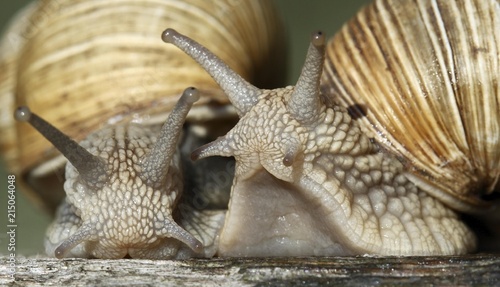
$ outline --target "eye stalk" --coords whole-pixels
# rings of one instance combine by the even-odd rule
[[[31,112],[29,108],[25,106],[20,106],[15,112],[14,116],[16,120],[29,123],[33,127],[56,147],[78,171],[85,183],[90,186],[99,188],[105,185],[108,181],[108,172],[106,164],[103,159],[93,155],[73,140],[56,128],[34,113]]]
[[[171,43],[190,56],[208,72],[228,96],[231,102],[235,107],[240,117],[248,112],[256,103],[262,91],[245,80],[228,66],[218,57],[197,42],[186,36],[179,33],[173,29],[169,28],[162,33],[162,40],[167,43]]]
[[[300,76],[295,87],[288,104],[288,108],[295,119],[304,124],[313,123],[322,104],[320,103],[319,92],[320,79],[323,67],[325,54],[325,35],[320,30],[311,34],[311,38],[305,62]]]
[[[155,144],[148,154],[142,159],[143,176],[150,185],[159,185],[163,184],[162,178],[167,174],[170,164],[172,158],[177,149],[178,140],[180,136],[186,117],[193,104],[199,99],[199,92],[195,87],[190,87],[185,90],[163,126]]]

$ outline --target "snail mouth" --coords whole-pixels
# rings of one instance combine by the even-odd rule
[[[244,181],[248,180],[253,181],[253,178],[261,176],[262,173],[266,173],[269,177],[273,177],[279,180],[286,182],[291,182],[294,180],[291,176],[291,168],[285,166],[279,161],[277,162],[272,156],[265,154],[257,152],[252,153],[244,156],[235,156],[236,160],[236,174],[235,178]]]
[[[256,152],[250,152],[252,153],[241,155],[234,155],[235,161],[235,173],[234,180],[239,179],[244,181],[253,178],[255,174],[260,172],[265,169],[261,163],[260,157],[260,153]]]
[[[274,159],[266,157],[262,157],[260,161],[260,163],[265,170],[269,175],[270,176],[275,178],[284,182],[292,183],[294,179],[293,178],[292,176],[293,170],[291,166],[286,166],[282,164],[280,160],[277,161]]]

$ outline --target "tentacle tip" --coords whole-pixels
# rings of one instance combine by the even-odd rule
[[[293,146],[292,148],[289,148],[289,151],[285,153],[283,160],[284,161],[282,161],[285,166],[288,167],[292,166],[295,161],[295,159],[297,155],[297,146]]]
[[[192,104],[197,101],[198,101],[200,97],[199,92],[196,88],[192,87],[188,87],[190,88],[185,89],[183,93],[182,98],[186,100],[187,103]]]
[[[14,114],[15,119],[18,121],[26,122],[30,120],[32,114],[29,108],[25,106],[21,106],[17,108]]]
[[[220,137],[214,141],[201,146],[194,150],[191,154],[191,159],[194,161],[212,156],[223,156],[227,157],[234,156],[233,149],[228,139],[224,136],[225,137]]]
[[[314,46],[319,47],[324,45],[325,43],[325,36],[323,32],[321,31],[316,31],[311,34],[311,42]]]
[[[61,245],[62,246],[57,247],[55,251],[55,257],[59,259],[65,258],[64,257],[66,252],[65,248]]]
[[[224,144],[220,144],[224,141],[223,138],[219,138],[213,142],[208,143],[199,147],[192,152],[191,155],[191,160],[194,161],[216,155],[219,156],[232,156],[228,150],[224,151],[224,147],[223,149]]]
[[[283,164],[287,167],[288,167],[292,166],[294,159],[287,155],[283,158]]]
[[[171,28],[167,28],[167,29],[163,31],[161,37],[164,42],[168,43],[172,43],[175,36],[179,35],[179,33],[175,30]]]
[[[285,166],[288,167],[292,166],[295,162],[299,152],[300,147],[300,143],[298,141],[292,140],[287,144],[287,145],[285,153],[282,161]]]
[[[196,253],[201,253],[203,250],[203,244],[199,241],[195,239],[195,240],[191,246],[189,247]]]
[[[196,149],[192,152],[190,157],[192,161],[196,161],[202,158],[203,147],[200,147]]]
[[[213,148],[214,144],[215,146],[214,142],[210,142],[210,143],[205,144],[195,149],[191,154],[191,160],[194,161],[205,158],[211,156],[210,152],[206,152]]]
[[[165,222],[164,236],[168,238],[173,238],[178,240],[185,244],[192,250],[197,253],[201,253],[203,250],[203,245],[200,241],[187,231],[183,228],[178,225],[171,219],[167,219],[167,222]]]

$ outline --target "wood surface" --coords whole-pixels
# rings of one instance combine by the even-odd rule
[[[67,259],[63,260],[48,258],[16,257],[14,280],[9,275],[9,257],[0,257],[0,286],[7,286],[321,286],[330,285],[353,286],[385,286],[405,284],[411,286],[431,285],[438,286],[500,286],[500,255],[468,255],[447,257],[371,257],[365,256],[353,257],[307,258],[221,259],[198,259],[177,261],[167,260],[138,260],[132,259],[110,260]]]

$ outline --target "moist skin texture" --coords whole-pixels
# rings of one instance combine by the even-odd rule
[[[398,161],[379,151],[376,145],[360,133],[358,126],[342,108],[323,106],[309,124],[300,124],[288,110],[287,105],[293,88],[263,94],[257,103],[224,138],[203,149],[211,153],[230,154],[236,158],[236,170],[229,210],[219,243],[219,256],[339,255],[360,254],[411,255],[446,254],[463,253],[473,249],[475,238],[453,211],[419,189],[404,176],[403,167]]]
[[[18,108],[16,118],[22,121],[27,121],[55,145],[69,161],[66,167],[66,179],[64,186],[67,196],[57,213],[56,219],[48,229],[45,244],[47,253],[58,258],[69,257],[121,258],[128,256],[134,258],[165,258],[212,257],[216,250],[216,241],[224,216],[224,212],[194,210],[187,200],[179,201],[184,187],[178,143],[186,116],[192,105],[199,97],[197,90],[189,87],[184,92],[163,126],[148,126],[133,124],[118,125],[106,127],[90,135],[79,144],[69,138],[25,107]]]
[[[192,153],[194,160],[216,155],[234,157],[236,164],[229,208],[220,238],[218,255],[223,256],[346,255],[351,254],[417,255],[458,254],[469,252],[475,248],[475,237],[455,212],[421,190],[408,179],[402,164],[390,155],[378,150],[378,145],[362,133],[358,125],[343,108],[331,104],[319,91],[320,80],[324,59],[324,36],[319,32],[313,34],[302,73],[296,85],[274,90],[261,90],[249,84],[201,45],[171,29],[167,29],[162,36],[163,40],[174,44],[196,60],[218,82],[240,115],[240,121],[224,136]]]

